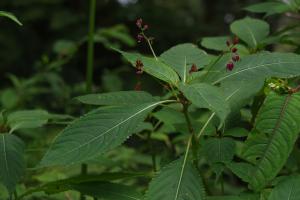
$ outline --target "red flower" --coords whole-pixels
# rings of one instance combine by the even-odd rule
[[[226,68],[227,70],[232,71],[234,67],[234,63],[233,62],[229,62],[228,64],[227,62]]]
[[[148,24],[145,24],[143,27],[143,31],[145,31],[149,28]]]
[[[233,44],[235,45],[239,43],[239,39],[236,35],[233,40]]]
[[[232,58],[233,61],[236,62],[240,60],[240,56],[238,55],[234,55]]]
[[[144,36],[140,34],[138,34],[137,37],[137,41],[140,43],[144,38]]]
[[[136,23],[137,27],[141,29],[143,24],[143,20],[140,18],[136,20]]]
[[[234,47],[235,48],[233,48],[230,50],[234,53],[236,53],[238,49]]]
[[[197,72],[198,70],[196,65],[194,63],[191,67],[191,70],[190,68],[189,73]]]

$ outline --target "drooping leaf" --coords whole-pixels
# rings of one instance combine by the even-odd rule
[[[281,95],[271,93],[266,99],[257,116],[254,128],[255,134],[247,139],[245,148],[242,154],[243,158],[255,164],[251,174],[249,183],[253,189],[258,190],[262,188],[278,174],[288,158],[292,150],[300,129],[300,94],[286,95]]]
[[[152,95],[146,92],[142,91],[120,91],[116,92],[105,93],[95,94],[90,94],[82,96],[77,97],[76,99],[80,101],[81,103],[93,105],[131,105],[152,102],[156,100]]]
[[[0,182],[3,183],[11,194],[14,190],[17,183],[20,179],[23,174],[25,169],[24,152],[24,143],[17,137],[11,134],[4,133],[0,134]]]
[[[50,182],[47,183],[37,187],[28,190],[23,194],[19,197],[25,198],[24,197],[37,192],[44,192],[47,194],[54,194],[62,192],[73,189],[72,186],[76,185],[93,183],[96,182],[103,182],[119,180],[141,177],[149,176],[151,174],[141,173],[126,173],[120,172],[122,173],[108,173],[96,174],[80,175],[73,177],[61,180]]]
[[[206,52],[200,49],[195,45],[193,44],[187,43],[185,44],[180,44],[173,47],[161,54],[160,59],[169,66],[173,68],[179,75],[181,78],[182,82],[186,82],[189,71],[190,70],[192,65],[195,64],[199,70],[200,69],[202,68],[210,62],[210,56],[207,55]]]
[[[43,158],[40,164],[41,167],[53,165],[68,165],[85,161],[108,151],[124,142],[136,129],[136,128],[144,119],[149,112],[158,105],[164,103],[171,102],[173,101],[168,100],[162,101],[129,106],[109,107],[99,108],[90,112],[77,120],[76,120],[62,131],[55,140]]]
[[[209,163],[226,163],[231,162],[235,153],[235,141],[231,138],[224,137],[222,138],[214,138],[212,137],[204,141],[203,148],[204,155]]]
[[[216,113],[216,114],[220,119],[222,124],[230,111],[229,104],[225,101],[225,97],[221,91],[217,87],[204,83],[198,83],[200,84],[196,84],[184,86],[180,86],[180,89],[188,100],[189,100],[196,106],[200,108],[206,108]]]
[[[235,63],[234,70],[226,72],[226,69],[221,70],[221,68],[214,70],[215,71],[208,79],[215,84],[226,81],[236,81],[237,87],[239,82],[256,81],[259,85],[259,82],[263,82],[265,78],[274,77],[286,78],[290,78],[295,77],[300,75],[300,70],[299,66],[300,62],[300,56],[296,54],[288,53],[271,53],[265,52],[261,53],[243,57],[239,62]],[[226,65],[222,61],[221,66],[222,64]]]
[[[286,12],[290,10],[290,7],[286,4],[282,2],[278,1],[273,1],[271,2],[264,2],[251,5],[246,7],[245,10],[256,13],[266,13],[266,16],[269,16],[275,14],[280,14]]]
[[[246,18],[239,20],[233,22],[230,27],[231,31],[242,40],[247,43],[250,47],[255,48],[257,48],[261,41],[263,41],[269,34],[270,29],[269,24],[262,20],[246,17]]]
[[[192,164],[187,160],[181,158],[176,160],[164,167],[161,171],[150,183],[149,189],[146,194],[145,200],[187,200],[185,199],[194,200],[204,200],[206,195],[205,194],[205,190],[201,178],[199,174]]]
[[[15,15],[9,12],[4,11],[0,11],[0,17],[6,17],[17,23],[18,25],[22,26],[22,24],[17,18]]]
[[[226,166],[237,176],[241,179],[246,182],[249,182],[252,170],[253,170],[253,166],[251,164],[243,162],[230,162],[232,163],[227,163]]]
[[[272,191],[268,199],[269,200],[284,200],[282,199],[291,200],[298,200],[300,196],[300,175],[296,174],[298,175],[292,175],[280,182],[275,187]]]
[[[80,192],[82,194],[107,200],[142,200],[142,196],[138,191],[137,193],[136,189],[130,186],[123,185],[115,183],[103,182],[92,182],[90,183],[84,183],[73,185],[71,187],[76,190]]]
[[[159,79],[171,84],[175,85],[179,82],[179,78],[176,72],[170,67],[158,59],[156,60],[155,58],[147,57],[137,53],[128,53],[123,51],[117,50],[119,52],[135,67],[136,65],[136,61],[139,60],[143,63],[143,70],[149,74]]]

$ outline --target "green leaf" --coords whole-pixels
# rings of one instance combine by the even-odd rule
[[[209,163],[227,163],[231,162],[234,156],[235,152],[235,141],[231,138],[224,137],[222,138],[212,138],[212,137],[204,141],[203,148],[204,155]]]
[[[239,20],[233,22],[230,27],[231,31],[242,40],[247,43],[250,47],[255,48],[257,48],[261,41],[263,41],[269,34],[270,29],[269,24],[262,20],[246,17],[246,18]]]
[[[292,175],[286,179],[282,181],[277,185],[275,187],[272,191],[268,199],[269,200],[298,200],[300,196],[300,175],[296,174],[298,175]]]
[[[275,1],[271,2],[266,2],[254,4],[249,6],[245,8],[245,10],[256,13],[266,13],[266,16],[268,16],[276,14],[280,14],[286,12],[290,10],[290,7],[286,4],[282,2],[278,1]]]
[[[209,49],[219,51],[223,51],[228,50],[228,46],[227,48],[226,41],[228,40],[228,36],[218,36],[214,37],[206,37],[202,38],[201,45],[206,48]]]
[[[135,67],[137,59],[138,60],[140,60],[143,64],[143,70],[149,74],[159,79],[171,84],[175,85],[179,82],[179,78],[177,74],[172,68],[165,64],[161,61],[154,58],[144,56],[140,54],[136,53],[128,53],[123,51],[117,50],[120,53]]]
[[[12,132],[19,129],[26,128],[35,128],[40,127],[45,124],[46,124],[49,118],[49,115],[47,111],[41,110],[26,110],[22,111],[17,111],[12,113],[8,115],[7,120],[7,124],[8,124],[10,128],[10,132]]]
[[[24,152],[24,143],[17,137],[11,134],[0,134],[0,182],[2,182],[6,187],[11,194],[14,190],[16,185],[20,178],[23,174],[25,169]]]
[[[210,196],[206,199],[209,200],[256,200],[260,199],[260,195],[256,194],[240,194],[242,195],[232,196]]]
[[[300,70],[299,66],[300,62],[300,56],[296,54],[290,53],[270,53],[265,52],[261,53],[243,57],[242,60],[236,63],[234,69],[230,72],[226,72],[225,65],[223,70],[220,68],[216,70],[213,77],[210,77],[210,80],[214,79],[213,84],[215,84],[226,81],[236,81],[237,87],[238,87],[240,82],[245,81],[243,82],[252,81],[263,82],[265,78],[274,77],[286,78],[290,78],[295,77],[300,75]]]
[[[18,25],[22,26],[22,24],[12,13],[3,11],[0,11],[0,17],[6,17],[17,23]]]
[[[103,182],[93,182],[89,183],[84,183],[76,185],[72,185],[72,188],[78,191],[83,194],[107,200],[140,200],[142,199],[142,195],[138,192],[137,193],[136,189],[130,186],[123,185],[115,183]]]
[[[160,104],[170,102],[173,100],[162,101],[142,104],[138,105],[114,107],[103,107],[90,112],[77,120],[76,120],[62,131],[57,137],[43,158],[40,164],[40,167],[55,165],[68,165],[81,162],[92,159],[94,157],[114,148],[122,143],[135,131],[137,126],[141,123],[150,111]]]
[[[187,200],[185,199],[194,200],[204,200],[206,195],[205,194],[205,190],[201,178],[199,174],[192,164],[188,161],[182,158],[176,160],[164,167],[161,171],[150,183],[149,190],[147,191],[145,200]]]
[[[181,78],[182,82],[186,82],[189,71],[190,70],[192,65],[194,64],[200,69],[202,68],[210,62],[210,56],[207,55],[206,52],[200,49],[195,45],[193,44],[187,43],[185,44],[180,44],[173,47],[161,54],[160,59],[161,60],[165,63],[170,66],[178,73]]]
[[[232,163],[227,163],[226,166],[236,175],[244,181],[247,182],[249,182],[251,174],[252,169],[253,171],[253,166],[251,164],[243,162],[230,162]]]
[[[33,188],[28,190],[23,194],[19,197],[25,198],[24,197],[37,192],[44,192],[47,194],[54,194],[62,192],[69,190],[71,190],[73,185],[87,184],[95,182],[101,182],[112,181],[142,177],[148,176],[151,174],[139,173],[126,173],[120,172],[122,173],[106,173],[98,174],[80,175],[73,177],[61,180],[50,182],[47,183],[37,187],[38,188]]]
[[[230,109],[228,104],[225,100],[224,96],[218,88],[205,83],[198,83],[200,84],[196,84],[184,86],[180,86],[180,89],[188,100],[189,100],[196,106],[200,108],[206,108],[216,113],[216,114],[220,119],[222,124],[230,111]]]
[[[266,99],[257,116],[254,128],[254,130],[259,132],[247,139],[245,148],[242,154],[243,157],[256,165],[251,172],[250,180],[249,183],[254,190],[260,190],[277,175],[287,160],[292,150],[298,136],[300,129],[300,94],[286,95],[281,96],[277,94],[271,93]]]
[[[115,92],[96,94],[90,94],[82,96],[77,97],[76,99],[80,101],[81,103],[93,105],[131,105],[152,102],[156,100],[152,95],[146,92],[142,91],[117,91],[119,92]]]

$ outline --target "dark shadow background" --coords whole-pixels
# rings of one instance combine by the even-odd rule
[[[159,53],[176,44],[184,42],[192,42],[196,43],[202,36],[222,35],[228,33],[228,26],[232,20],[245,16],[247,14],[241,9],[245,6],[259,1],[257,0],[143,0],[97,0],[97,12],[96,27],[98,28],[111,26],[117,24],[124,24],[130,29],[130,33],[134,38],[137,32],[135,25],[135,21],[138,17],[142,17],[150,26],[149,32],[155,39],[155,49]],[[24,26],[20,27],[10,21],[3,18],[0,19],[0,70],[1,87],[5,78],[5,74],[9,72],[22,77],[29,77],[33,72],[36,61],[44,54],[51,55],[53,45],[58,39],[78,40],[87,35],[88,11],[88,0],[0,0],[0,10],[13,12],[22,22]],[[96,45],[96,69],[97,73],[101,73],[105,68],[112,68],[117,67],[120,61],[115,54],[100,45]],[[85,47],[83,47],[70,63],[66,64],[65,68],[71,67],[74,72],[71,73],[73,77],[65,77],[71,81],[77,81],[84,78],[85,68]],[[148,52],[144,45],[138,45],[138,50]]]

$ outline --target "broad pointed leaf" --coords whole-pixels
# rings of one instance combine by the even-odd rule
[[[236,63],[234,69],[231,71],[226,72],[225,66],[225,62],[220,62],[220,65],[224,64],[224,68],[217,68],[214,72],[210,74],[209,80],[215,84],[226,81],[236,81],[237,87],[240,84],[237,83],[244,81],[244,82],[251,81],[263,82],[265,78],[272,77],[290,78],[295,77],[300,75],[300,56],[296,54],[290,53],[272,53],[265,52],[261,53],[243,57],[242,60]]]
[[[205,191],[200,175],[191,163],[181,158],[171,163],[164,167],[161,171],[151,182],[148,191],[147,191],[145,200],[187,200],[185,199],[194,200],[203,200],[206,198]]]
[[[181,86],[180,89],[184,94],[187,99],[191,101],[194,105],[200,108],[206,108],[216,113],[217,116],[221,119],[221,123],[223,122],[230,111],[229,104],[225,101],[225,97],[221,91],[216,87],[208,84],[202,83],[198,84],[189,85],[185,86]]]
[[[275,187],[272,191],[268,199],[269,200],[298,200],[300,196],[300,175],[291,175],[291,176],[282,181],[277,185]]]
[[[17,183],[20,179],[23,174],[25,169],[24,152],[24,143],[17,137],[11,134],[0,134],[0,182],[3,183],[11,194],[14,190]]]
[[[61,132],[55,140],[41,161],[40,166],[61,165],[68,165],[83,162],[114,148],[122,143],[135,131],[137,126],[141,123],[149,112],[158,105],[167,102],[173,102],[169,100],[162,101],[129,106],[111,107],[105,107],[94,110],[75,121]]]
[[[169,66],[170,66],[178,73],[181,78],[182,82],[186,82],[189,71],[190,70],[192,65],[194,64],[200,69],[202,68],[210,62],[210,56],[207,55],[206,52],[200,49],[195,45],[193,44],[188,43],[184,44],[180,44],[171,48],[163,53],[162,55],[161,53],[160,59]]]
[[[249,45],[249,46],[253,48],[257,48],[261,41],[263,41],[269,34],[270,29],[269,24],[262,20],[255,19],[247,17],[246,18],[239,20],[235,21],[231,24],[230,28],[232,32],[233,33]]]
[[[170,67],[158,59],[147,57],[137,53],[128,53],[123,51],[117,50],[119,52],[135,67],[136,65],[136,61],[139,60],[143,63],[143,70],[149,74],[159,79],[171,84],[175,85],[179,82],[179,78],[176,72]]]
[[[104,93],[96,94],[90,94],[78,97],[76,99],[83,103],[93,105],[131,105],[152,102],[156,100],[152,95],[146,92],[142,91],[121,91],[117,92]]]
[[[300,94],[286,95],[279,96],[281,95],[271,93],[265,101],[257,116],[254,130],[258,131],[258,133],[246,141],[246,145],[242,155],[246,159],[255,164],[251,174],[249,183],[253,189],[258,190],[262,188],[277,175],[287,160],[292,150],[300,131]]]

